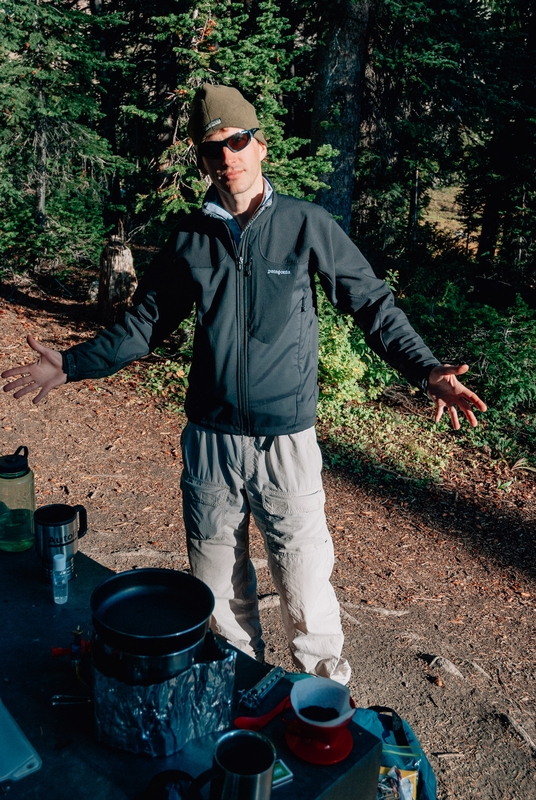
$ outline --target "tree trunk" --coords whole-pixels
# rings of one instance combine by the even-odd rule
[[[342,228],[347,232],[350,228],[356,152],[358,144],[361,118],[361,100],[364,72],[368,56],[369,30],[369,19],[372,0],[335,0],[327,12],[327,29],[324,41],[319,48],[318,76],[315,89],[312,128],[312,148],[314,153],[322,144],[330,144],[340,153],[333,161],[334,171],[321,177],[332,189],[320,190],[316,200],[336,217]]]
[[[128,305],[137,286],[137,278],[134,270],[132,254],[130,250],[119,237],[112,236],[101,255],[98,296],[97,300],[99,317],[104,324],[112,324],[118,316]]]
[[[46,120],[44,113],[41,113],[37,126],[36,137],[37,162],[36,191],[35,220],[40,227],[44,228],[46,224],[46,200],[47,166],[47,143]],[[44,98],[42,90],[39,91],[40,110],[44,109]]]
[[[481,269],[487,274],[493,272],[493,266],[495,258],[495,252],[500,229],[500,215],[502,195],[502,186],[498,181],[488,187],[488,192],[483,210],[481,231],[478,242],[477,259]]]
[[[420,190],[419,181],[419,169],[416,167],[414,174],[413,180],[410,192],[408,217],[407,238],[409,244],[414,244],[417,240],[418,225],[420,196],[419,195]]]

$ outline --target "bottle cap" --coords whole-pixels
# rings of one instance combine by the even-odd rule
[[[29,473],[28,458],[28,448],[25,446],[20,446],[14,454],[0,457],[0,475],[8,477],[19,477]]]
[[[53,559],[53,571],[64,571],[66,567],[66,556],[63,554],[56,554]]]

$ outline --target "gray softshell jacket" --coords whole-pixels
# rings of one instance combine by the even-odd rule
[[[196,308],[196,323],[192,362],[185,408],[189,420],[206,428],[232,434],[266,436],[295,433],[314,425],[317,399],[318,326],[314,276],[319,275],[320,284],[335,307],[351,314],[363,331],[371,348],[415,385],[424,388],[431,368],[440,364],[413,329],[404,313],[396,307],[388,285],[376,277],[366,259],[331,216],[318,205],[274,193],[245,228],[237,246],[226,222],[201,209],[181,219],[176,230],[148,269],[134,297],[134,309],[126,314],[123,321],[63,353],[63,366],[69,381],[107,376],[147,354],[164,339]]]

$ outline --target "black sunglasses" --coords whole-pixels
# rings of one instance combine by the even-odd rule
[[[220,141],[206,141],[199,144],[198,149],[198,153],[199,157],[204,157],[208,159],[218,159],[222,157],[223,149],[225,146],[232,152],[239,152],[245,149],[250,143],[255,132],[259,131],[258,127],[253,129],[245,130],[238,132]]]

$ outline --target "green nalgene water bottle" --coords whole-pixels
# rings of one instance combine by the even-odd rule
[[[12,552],[28,550],[34,542],[34,525],[33,518],[35,507],[34,476],[28,465],[28,448],[21,445],[14,454],[0,457],[0,550]]]

